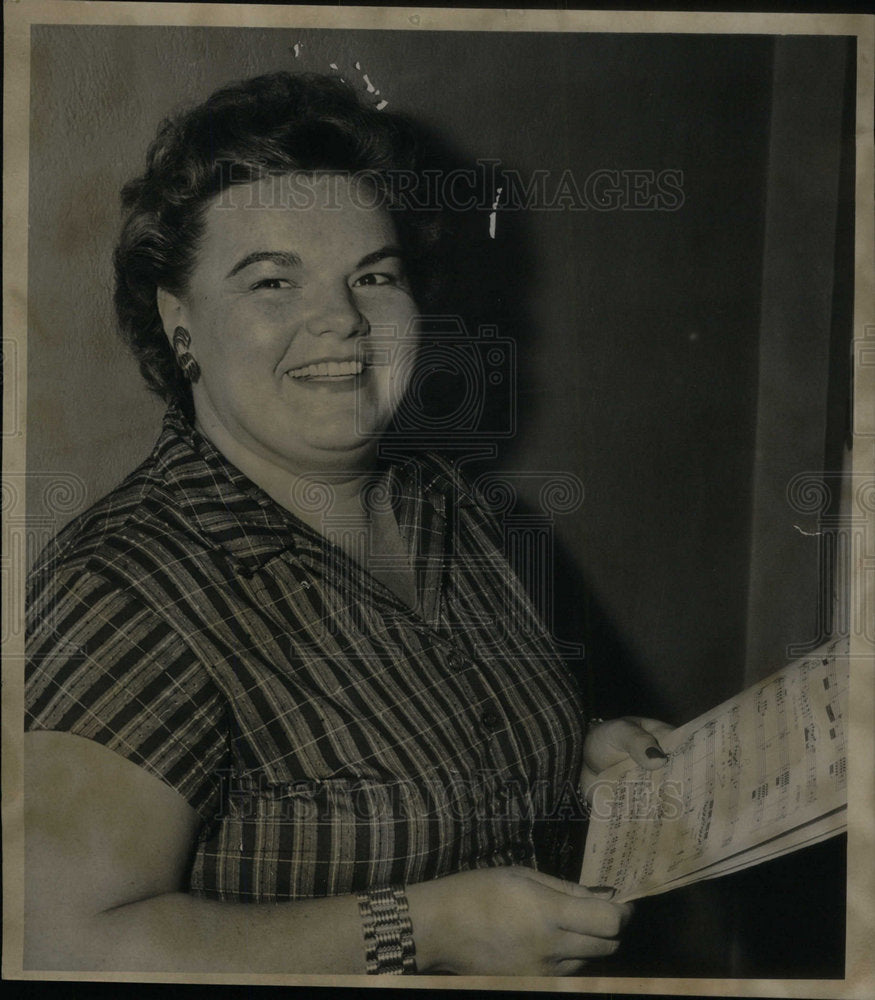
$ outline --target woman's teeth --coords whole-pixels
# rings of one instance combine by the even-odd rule
[[[308,365],[289,371],[288,375],[293,378],[342,377],[361,374],[365,365],[360,361],[346,361],[344,362],[324,362]]]

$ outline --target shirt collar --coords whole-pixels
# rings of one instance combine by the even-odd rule
[[[163,428],[154,451],[158,473],[172,492],[173,502],[209,543],[222,550],[246,571],[253,572],[270,559],[309,541],[318,544],[318,534],[295,515],[287,511],[227,459],[210,441],[200,434],[178,406],[171,405],[164,415]],[[410,459],[405,462],[393,461],[388,468],[392,488],[415,502],[428,502],[438,514],[445,517],[449,506],[465,506],[476,503],[476,499],[453,471],[451,466],[443,461],[423,462]]]

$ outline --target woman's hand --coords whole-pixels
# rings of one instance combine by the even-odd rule
[[[593,787],[601,772],[628,758],[648,770],[656,770],[664,765],[666,756],[659,744],[658,740],[672,732],[674,728],[657,720],[638,717],[625,717],[598,724],[591,728],[586,737],[584,748],[584,764],[581,777],[581,786],[587,798],[591,798]]]
[[[503,867],[464,872],[407,888],[416,943],[419,973],[440,972],[473,975],[494,975],[565,976],[578,974],[589,960],[613,954],[619,946],[618,936],[632,914],[632,906],[611,903],[612,890],[593,890],[522,867]]]

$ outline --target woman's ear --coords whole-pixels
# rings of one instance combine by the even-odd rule
[[[181,300],[176,296],[160,287],[156,290],[156,304],[168,342],[172,345],[174,332],[179,326],[186,326],[185,317],[185,307]]]

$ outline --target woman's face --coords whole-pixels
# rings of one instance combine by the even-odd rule
[[[393,222],[382,208],[362,207],[374,202],[373,191],[337,174],[294,175],[229,188],[206,209],[205,227],[187,292],[181,300],[165,295],[162,312],[169,334],[175,325],[185,326],[191,337],[191,351],[202,371],[193,391],[197,422],[220,447],[223,441],[295,474],[326,469],[357,469],[372,459],[378,435],[385,429],[404,392],[415,349],[416,306],[407,283]],[[374,363],[367,363],[371,345],[380,347]]]

